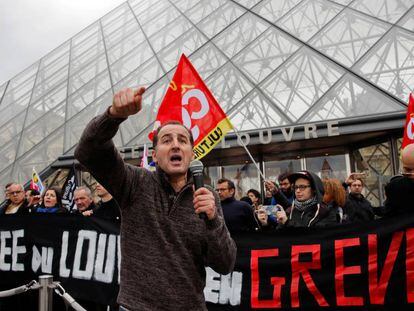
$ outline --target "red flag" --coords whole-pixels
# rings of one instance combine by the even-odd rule
[[[409,99],[409,103],[407,108],[406,121],[404,131],[404,133],[401,150],[402,149],[409,144],[410,144],[414,143],[414,98],[413,94],[410,94]]]
[[[194,139],[194,147],[193,149],[196,159],[200,159],[213,149],[216,144],[224,137],[227,132],[233,128],[225,113],[223,111],[206,85],[190,62],[184,54],[182,54],[175,73],[158,111],[157,117],[154,126],[154,130],[148,137],[152,140],[154,132],[158,127],[168,121],[173,120],[180,122],[192,132]]]

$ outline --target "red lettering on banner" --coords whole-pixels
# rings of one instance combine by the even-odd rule
[[[378,266],[377,243],[377,235],[373,234],[368,234],[368,248],[369,252],[368,261],[369,295],[371,304],[378,304],[383,305],[384,303],[385,295],[388,284],[395,262],[399,249],[401,245],[404,233],[402,232],[395,232],[393,235],[390,247],[386,256],[382,272],[380,274],[379,281],[378,278]]]
[[[406,232],[406,267],[407,289],[407,302],[410,303],[414,303],[414,229],[408,229]]]
[[[344,266],[344,248],[348,247],[359,246],[360,244],[360,238],[349,238],[351,239],[335,240],[335,264],[336,262],[335,277],[336,300],[338,306],[362,306],[364,302],[363,297],[355,296],[345,296],[344,289],[344,276],[352,274],[361,274],[361,266]]]
[[[281,308],[281,288],[285,283],[285,277],[271,277],[271,283],[274,287],[272,299],[268,300],[259,300],[259,286],[260,282],[259,271],[259,263],[258,265],[259,258],[270,257],[278,257],[278,249],[270,249],[266,250],[252,250],[251,253],[251,305],[252,308]]]
[[[330,306],[326,300],[319,291],[314,282],[310,274],[309,269],[321,269],[320,254],[320,244],[314,244],[312,245],[302,245],[292,246],[292,252],[291,261],[292,271],[291,294],[291,307],[300,307],[299,294],[299,285],[300,277],[302,277],[307,287],[312,294],[315,298],[319,306]],[[312,258],[311,262],[299,262],[299,255],[302,253],[312,253]]]

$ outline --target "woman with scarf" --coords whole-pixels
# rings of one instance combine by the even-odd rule
[[[51,187],[44,192],[42,199],[42,203],[36,210],[37,213],[66,213],[67,211],[62,205],[61,194],[60,189],[55,187]]]
[[[307,171],[299,171],[299,172],[289,175],[288,179],[293,184],[294,194],[294,199],[292,205],[285,211],[282,206],[276,214],[276,216],[280,227],[288,226],[291,227],[323,227],[337,224],[336,215],[327,205],[323,203],[324,188],[321,179],[314,173]]]

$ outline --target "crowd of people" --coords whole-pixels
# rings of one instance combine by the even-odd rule
[[[409,212],[414,193],[414,145],[409,145],[402,151],[402,169],[401,174],[393,177],[385,187],[386,199],[383,206],[372,206],[363,194],[365,177],[365,173],[351,173],[343,183],[339,179],[328,178],[322,179],[314,173],[306,170],[289,174],[285,172],[279,176],[277,182],[269,180],[265,181],[265,196],[262,201],[260,192],[255,189],[249,189],[239,201],[235,199],[235,187],[233,181],[226,179],[219,179],[216,190],[219,194],[225,220],[230,232],[279,230],[284,227],[321,227],[352,223],[358,223]]]
[[[20,215],[36,213],[53,214],[73,214],[87,217],[91,216],[100,218],[119,223],[121,216],[118,204],[104,187],[98,183],[96,184],[95,191],[97,197],[95,200],[90,188],[83,186],[76,188],[74,192],[74,200],[76,205],[75,209],[69,210],[62,202],[62,196],[61,189],[57,187],[50,187],[44,190],[41,195],[38,190],[30,189],[25,191],[23,185],[13,182],[5,185],[5,199],[0,208],[0,216],[4,215],[13,214]]]

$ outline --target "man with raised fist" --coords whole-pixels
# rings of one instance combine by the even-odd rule
[[[219,273],[226,274],[233,269],[236,253],[236,247],[225,225],[219,199],[212,189],[202,187],[194,191],[192,179],[188,172],[190,162],[193,158],[193,139],[190,131],[178,122],[168,122],[160,126],[154,134],[152,156],[158,168],[153,172],[124,163],[112,140],[118,130],[120,124],[130,116],[139,112],[142,107],[142,97],[146,88],[139,88],[138,90],[124,89],[114,95],[113,102],[103,115],[97,116],[87,125],[75,152],[75,156],[89,171],[114,197],[119,204],[122,212],[121,239],[122,258],[121,267],[121,281],[118,302],[123,310],[206,310],[203,292],[205,284],[205,266],[209,266]],[[206,213],[206,220],[200,219],[199,213]]]

